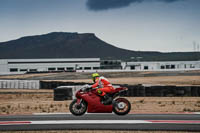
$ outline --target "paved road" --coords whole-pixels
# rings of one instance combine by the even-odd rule
[[[70,114],[47,114],[45,115],[23,115],[13,116],[15,115],[7,116],[0,116],[0,131],[17,130],[45,130],[78,129],[97,129],[102,130],[100,129],[109,130],[161,130],[180,131],[200,131],[200,115],[196,114],[131,114],[124,116],[118,116],[114,114],[88,114],[81,116],[74,116]]]

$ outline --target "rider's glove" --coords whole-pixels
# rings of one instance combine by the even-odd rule
[[[92,86],[87,84],[83,87],[90,89],[92,88]]]
[[[92,89],[92,85],[90,85],[89,84],[88,89]]]

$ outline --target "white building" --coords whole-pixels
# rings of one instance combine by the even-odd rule
[[[126,70],[141,71],[169,71],[186,70],[200,70],[200,61],[165,61],[161,62],[123,62],[122,64],[122,68]]]
[[[200,70],[200,61],[174,61],[152,62],[125,62],[117,61],[119,62],[111,65],[108,63],[102,63],[106,61],[101,61],[100,58],[64,58],[62,59],[0,59],[0,74],[22,74],[28,72],[59,71],[73,71],[77,70],[77,72],[101,72],[130,71],[172,71],[193,70]],[[108,67],[105,66],[107,65]]]
[[[15,74],[26,73],[27,71],[31,72],[50,71],[66,71],[81,70],[96,70],[100,68],[100,58],[68,58],[69,59],[65,58],[61,59],[0,59],[0,74]]]

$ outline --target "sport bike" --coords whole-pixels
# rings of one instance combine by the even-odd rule
[[[100,96],[98,94],[96,90],[97,89],[92,89],[84,86],[79,90],[77,91],[75,95],[76,99],[74,99],[71,103],[69,107],[70,112],[74,115],[79,116],[85,114],[86,110],[88,114],[89,113],[111,113],[113,112],[118,115],[125,115],[129,113],[131,109],[131,105],[129,101],[126,99],[118,96],[122,96],[127,93],[128,88],[124,87],[117,88],[111,93],[105,95],[107,95],[111,98],[110,102],[106,104],[102,101],[105,100]]]

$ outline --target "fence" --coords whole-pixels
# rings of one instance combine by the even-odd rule
[[[0,88],[5,88],[20,89],[40,89],[40,81],[38,80],[0,80]]]

